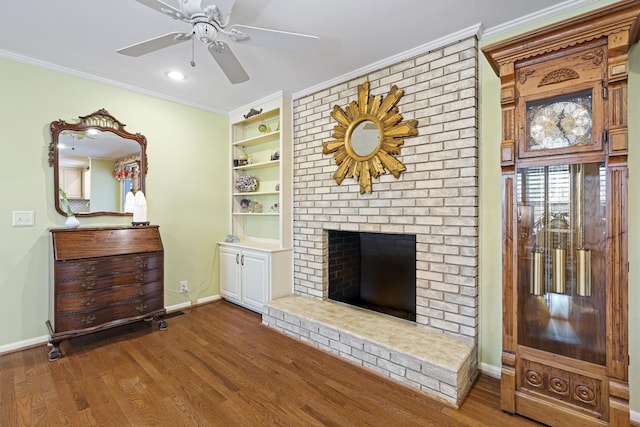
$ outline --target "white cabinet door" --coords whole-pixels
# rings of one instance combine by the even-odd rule
[[[82,170],[78,168],[69,168],[65,167],[60,169],[60,185],[66,193],[69,199],[79,199],[83,197],[82,186]]]
[[[240,286],[241,265],[240,263],[241,251],[238,249],[221,246],[220,249],[220,290],[221,296],[239,303],[241,301]]]
[[[261,249],[245,247],[220,242],[220,254],[219,258],[220,268],[220,294],[223,298],[254,311],[261,313],[265,303],[272,299],[292,294],[291,259],[291,250],[280,250],[274,251],[267,249]]]
[[[257,311],[262,311],[262,306],[269,298],[269,284],[270,276],[269,271],[270,263],[269,254],[267,253],[248,250],[243,250],[241,256],[242,278],[242,298],[244,303]]]

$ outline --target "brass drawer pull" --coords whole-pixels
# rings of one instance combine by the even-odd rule
[[[95,273],[96,269],[96,267],[95,266],[91,266],[91,267],[83,271],[84,274],[91,274]]]
[[[145,294],[144,290],[138,290],[138,292],[137,292],[139,296],[143,296]]]
[[[144,280],[145,276],[145,274],[143,273],[137,273],[136,278],[137,281],[140,282]]]
[[[86,290],[90,290],[94,288],[95,286],[95,282],[90,282],[92,283],[83,283],[82,282],[81,287]]]
[[[137,259],[136,262],[135,266],[139,268],[145,268],[147,267],[147,263],[146,259]]]
[[[141,312],[147,309],[147,304],[140,304],[142,305],[138,305],[136,308],[137,311]]]
[[[87,299],[83,304],[83,305],[88,306],[94,305],[93,304],[97,301],[93,298],[89,298],[91,299]]]
[[[96,319],[95,315],[90,315],[92,316],[87,316],[81,319],[81,322],[86,325],[89,325],[93,323]]]

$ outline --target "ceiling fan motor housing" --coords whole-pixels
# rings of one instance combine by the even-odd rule
[[[205,43],[209,43],[215,41],[217,37],[218,31],[215,26],[208,22],[196,22],[193,26],[193,33],[201,42]]]

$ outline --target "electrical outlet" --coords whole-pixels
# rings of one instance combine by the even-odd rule
[[[188,288],[188,281],[184,280],[185,281],[180,281],[180,293],[185,293],[189,291]]]
[[[34,227],[34,211],[12,211],[12,227]]]

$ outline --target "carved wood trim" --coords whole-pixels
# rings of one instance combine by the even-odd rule
[[[503,361],[501,373],[501,402],[500,406],[502,410],[512,414],[516,412],[515,394],[516,380],[515,362],[511,365],[505,365]]]
[[[509,39],[486,46],[482,49],[495,72],[499,75],[500,68],[507,63],[515,62],[553,52],[596,39],[611,36],[608,50],[613,50],[610,54],[615,55],[637,41],[639,36],[639,28],[637,17],[640,10],[640,3],[632,0],[626,0],[610,6],[601,8],[591,12],[537,29]]]
[[[503,105],[502,111],[502,131],[501,154],[501,165],[506,166],[515,165],[515,107],[513,103]]]
[[[534,70],[528,69],[520,69],[518,72],[518,81],[522,84],[526,83],[528,76],[532,75],[534,72]]]
[[[628,381],[628,291],[627,287],[628,279],[627,207],[627,165],[622,165],[609,168],[608,175],[609,187],[607,205],[608,212],[607,267],[607,276],[606,280],[607,298],[607,364],[610,376],[624,381]]]
[[[513,249],[514,235],[514,176],[510,175],[504,175],[503,180],[503,234],[502,238],[503,242],[503,273],[502,277],[503,289],[503,351],[506,351],[515,353],[517,344],[514,312],[517,305],[517,298],[515,292],[514,279],[515,267],[515,258]]]
[[[575,79],[579,79],[580,75],[574,70],[567,68],[562,68],[553,71],[544,76],[539,83],[537,87],[559,83],[569,80]]]
[[[602,48],[597,48],[599,49],[594,49],[594,50],[583,55],[581,58],[586,60],[590,60],[595,64],[593,65],[599,66],[603,61],[604,56],[604,52]]]
[[[626,156],[628,152],[628,117],[627,93],[628,93],[626,80],[613,83],[609,87],[609,104],[608,109],[609,131],[609,156]],[[626,161],[625,157],[622,161]]]

